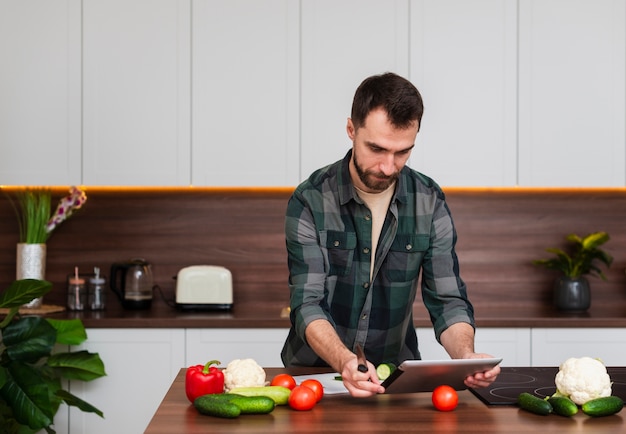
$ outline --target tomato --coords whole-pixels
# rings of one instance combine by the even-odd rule
[[[316,401],[319,402],[322,398],[324,394],[323,385],[318,380],[314,379],[307,379],[303,381],[302,381],[300,385],[305,386],[311,389],[315,392],[316,396]]]
[[[317,401],[317,397],[315,392],[310,388],[305,386],[299,385],[294,388],[290,394],[288,402],[290,407],[295,410],[308,410],[312,409],[315,405]]]
[[[285,387],[291,390],[293,390],[296,385],[296,381],[291,375],[282,373],[284,374],[279,374],[275,376],[272,380],[270,384],[272,386],[280,386]]]
[[[447,385],[441,385],[434,389],[432,393],[432,402],[436,409],[440,411],[449,411],[453,410],[457,407],[458,401],[458,395],[455,389]]]

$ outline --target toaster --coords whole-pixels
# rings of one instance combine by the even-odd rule
[[[232,308],[233,302],[232,276],[229,270],[221,266],[203,265],[197,265],[182,268],[177,275],[176,290],[176,307],[185,310],[228,310]]]

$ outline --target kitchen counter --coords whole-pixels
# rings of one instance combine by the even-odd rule
[[[124,310],[116,299],[111,298],[107,302],[107,308],[103,311],[64,312],[47,315],[54,318],[80,318],[87,328],[288,328],[290,324],[283,308],[279,304],[259,303],[254,305],[244,304],[236,305],[231,311],[215,312],[184,312],[171,307],[160,299],[155,299],[150,310]],[[510,327],[545,327],[549,328],[572,327],[626,327],[626,307],[622,302],[611,305],[593,305],[587,313],[561,313],[550,306],[505,306],[497,305],[477,307],[475,313],[477,326],[487,328]],[[424,307],[416,303],[414,313],[416,327],[432,327]]]
[[[245,415],[235,419],[221,419],[199,414],[186,398],[184,390],[184,368],[177,376],[146,429],[145,434],[176,433],[237,433],[244,432],[267,433],[361,433],[396,432],[401,433],[414,432],[437,433],[441,432],[518,433],[573,433],[577,432],[610,433],[622,432],[624,424],[624,413],[606,417],[592,418],[580,413],[570,418],[553,415],[539,416],[509,405],[487,406],[468,390],[459,392],[459,406],[452,412],[440,412],[433,409],[430,393],[422,393],[391,395],[381,395],[368,398],[355,398],[345,395],[328,395],[310,411],[294,411],[287,407],[279,406],[270,415]],[[315,373],[310,369],[288,370],[269,367],[266,371],[269,379],[280,372],[289,372],[293,374]]]

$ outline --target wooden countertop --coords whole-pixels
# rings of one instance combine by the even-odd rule
[[[459,406],[452,412],[440,412],[433,409],[430,393],[421,393],[394,395],[381,395],[369,398],[354,398],[344,395],[328,395],[310,411],[296,411],[281,405],[268,415],[245,415],[235,419],[221,419],[199,414],[186,398],[184,390],[184,368],[177,376],[147,428],[145,434],[176,433],[186,434],[199,433],[305,433],[339,433],[417,432],[432,433],[446,432],[483,433],[558,433],[591,432],[598,434],[622,432],[625,417],[623,413],[607,417],[592,418],[580,413],[570,418],[553,415],[539,416],[521,410],[514,406],[489,406],[484,404],[469,391],[459,391]],[[280,372],[289,372],[293,374],[314,373],[310,370],[289,370],[277,368],[269,368],[265,371],[270,378]]]
[[[155,299],[150,310],[124,310],[116,299],[110,298],[107,302],[107,308],[102,311],[64,312],[46,315],[55,318],[80,318],[87,328],[288,328],[290,324],[287,317],[281,316],[282,308],[278,304],[261,303],[254,305],[239,304],[234,307],[232,311],[222,312],[182,312],[170,306],[160,299]],[[488,328],[515,327],[546,327],[550,328],[565,327],[626,327],[626,307],[622,302],[611,305],[593,305],[587,313],[561,313],[550,306],[503,305],[482,306],[476,307],[475,313],[477,326]],[[416,327],[432,327],[424,307],[416,303],[414,314]]]

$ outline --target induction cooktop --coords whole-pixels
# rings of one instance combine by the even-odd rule
[[[501,367],[501,372],[495,382],[487,388],[468,389],[487,405],[516,405],[518,395],[523,392],[527,392],[542,398],[552,395],[556,390],[554,379],[558,371],[558,367]],[[626,402],[626,367],[606,367],[612,382],[612,395],[618,396]]]

